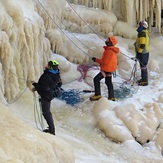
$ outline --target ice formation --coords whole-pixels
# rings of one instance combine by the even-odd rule
[[[34,130],[26,123],[20,119],[17,118],[17,116],[13,115],[6,106],[0,104],[1,113],[0,116],[0,124],[1,138],[0,145],[1,143],[0,150],[0,162],[20,162],[34,162],[32,163],[40,162],[44,163],[45,162],[58,162],[59,159],[60,161],[61,162],[74,162],[74,157],[71,146],[66,142],[62,139],[61,139],[52,135],[42,134],[41,135],[39,130]],[[4,121],[8,121],[5,124]],[[16,132],[16,130],[18,131],[20,132]]]
[[[89,48],[95,53],[95,49],[92,48],[99,46],[95,43],[94,47],[86,47],[89,45],[80,38],[74,37],[70,32],[90,33],[97,32],[98,36],[102,35],[107,38],[111,35],[118,35],[122,37],[134,39],[136,36],[135,28],[131,26],[128,27],[128,33],[124,33],[127,26],[122,30],[118,30],[121,26],[125,26],[120,20],[116,13],[111,12],[112,10],[120,12],[120,16],[125,14],[121,11],[125,11],[127,16],[132,17],[133,20],[137,21],[143,19],[148,18],[155,6],[156,13],[156,25],[160,28],[160,13],[161,1],[134,1],[127,1],[123,4],[119,3],[116,1],[93,1],[93,5],[90,1],[75,1],[73,2],[91,7],[91,9],[80,6],[76,6],[67,1],[67,2],[63,0],[58,2],[50,0],[46,1],[34,1],[30,0],[28,3],[25,1],[18,1],[17,2],[1,0],[1,22],[0,20],[1,29],[0,35],[1,41],[1,54],[3,78],[1,89],[8,101],[10,101],[18,95],[23,86],[25,87],[27,83],[38,78],[39,75],[42,71],[52,52],[60,53],[72,62],[77,63],[82,63],[89,62],[89,58],[92,54],[87,54],[90,52]],[[116,3],[123,7],[128,6],[126,10],[119,10],[118,5],[116,9],[114,9]],[[136,6],[135,11],[131,13],[130,9],[133,4]],[[132,19],[128,18],[121,21],[123,21],[133,25],[133,23],[127,22]],[[68,29],[69,34],[62,29]],[[141,11],[138,7],[138,3],[140,3]],[[75,59],[70,54],[76,55]],[[134,15],[137,15],[136,19],[134,19]],[[106,9],[105,11],[99,9]],[[26,7],[28,4],[28,10]]]
[[[162,145],[163,141],[159,138],[163,131],[162,129],[159,129],[159,135],[158,132],[158,128],[161,123],[162,117],[163,117],[163,113],[161,109],[158,105],[157,103],[150,104],[146,104],[143,108],[142,110],[138,109],[137,106],[131,103],[127,103],[124,105],[120,105],[112,109],[111,105],[109,105],[107,98],[103,98],[98,101],[94,107],[94,114],[97,120],[97,125],[98,125],[100,129],[104,131],[106,135],[115,141],[119,142],[123,142],[127,140],[135,140],[142,144],[156,139],[158,144]],[[101,105],[103,106],[101,109]]]
[[[68,1],[62,0],[10,0],[1,0],[0,5],[0,84],[0,102],[4,104],[10,103],[24,91],[27,87],[31,88],[31,81],[38,79],[48,61],[52,57],[52,53],[57,53],[63,57],[60,62],[62,66],[61,71],[66,74],[67,71],[71,72],[73,75],[67,79],[66,75],[62,77],[63,84],[75,80],[80,76],[79,72],[74,74],[70,71],[78,66],[74,64],[93,64],[89,59],[93,56],[99,56],[103,51],[102,47],[104,43],[104,39],[115,34],[120,41],[122,38],[129,39],[128,44],[124,45],[125,43],[121,40],[119,46],[122,51],[121,44],[128,50],[133,51],[133,43],[136,37],[135,26],[137,22],[143,19],[147,19],[151,27],[155,21],[156,26],[161,32],[161,11],[163,0],[125,0],[121,1],[117,0],[72,0]],[[129,103],[125,106],[118,106],[110,110],[107,99],[101,99],[98,105],[94,107],[94,112],[99,128],[105,132],[107,136],[118,142],[122,142],[135,139],[142,144],[153,139],[157,146],[163,149],[163,141],[161,138],[163,134],[163,127],[160,119],[163,117],[160,107],[155,103],[147,105],[143,105],[143,111],[137,109],[135,105]],[[74,158],[71,149],[73,148],[65,149],[64,146],[69,147],[59,140],[60,144],[56,144],[58,139],[50,141],[46,136],[40,136],[40,140],[44,142],[38,147],[42,149],[44,144],[54,144],[50,146],[50,154],[47,156],[51,162],[51,155],[53,160],[62,160],[67,159],[66,162],[73,162]],[[158,60],[152,60],[149,65],[151,71],[159,72],[163,72],[162,65],[162,51],[157,54]],[[13,128],[22,123],[17,121],[14,117],[6,112],[6,107],[1,104],[1,124],[3,120],[9,119],[9,123],[11,123],[10,117],[13,118]],[[21,142],[25,142],[13,130],[4,132],[2,127],[1,130],[3,140],[10,142],[9,136],[18,138]],[[119,66],[124,68],[118,72],[127,78],[126,73],[133,63],[128,62],[124,64],[123,61],[119,61]],[[3,156],[1,160],[8,158],[7,155],[14,158],[17,153],[12,153],[11,148],[6,155],[7,148],[1,149]],[[38,151],[35,146],[28,146],[28,150],[35,149],[28,155],[32,155],[33,151],[37,153],[42,153],[42,150]],[[18,127],[22,129],[22,135],[25,134],[27,139],[31,142],[31,137],[24,130],[22,126]],[[162,44],[153,45],[150,52],[154,54],[154,49],[163,45]],[[21,155],[21,151],[19,151],[21,159],[28,160],[26,156]],[[161,80],[154,83],[159,89]],[[79,6],[72,4],[72,2],[90,7]],[[159,99],[162,103],[162,97],[160,94]],[[80,33],[74,35],[73,32]],[[121,55],[119,59],[124,59]],[[37,132],[31,135],[37,135]],[[16,145],[14,143],[12,150]],[[155,53],[151,58],[156,56]],[[36,145],[38,140],[32,139],[36,141]],[[25,144],[29,144],[28,140]],[[7,118],[7,113],[10,116]],[[27,130],[29,127],[26,124]],[[133,116],[135,116],[132,123]],[[55,146],[59,147],[57,150]],[[159,41],[162,39],[160,36]],[[112,130],[115,134],[111,133]],[[4,147],[6,146],[1,142]],[[92,39],[87,39],[89,37]]]
[[[115,0],[72,0],[68,0],[76,4],[86,5],[84,6],[98,8],[113,12],[117,17],[118,19],[128,23],[128,24],[132,25],[136,25],[137,22],[144,19],[148,20],[150,25],[153,25],[155,22],[155,26],[158,27],[160,32],[161,32],[161,10],[163,7],[163,0],[121,0],[123,1]]]

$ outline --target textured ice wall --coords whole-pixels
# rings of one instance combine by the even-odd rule
[[[75,4],[86,5],[84,6],[98,8],[107,10],[108,11],[114,12],[118,19],[126,22],[130,24],[130,25],[134,25],[141,20],[145,19],[148,20],[150,25],[153,25],[154,21],[156,22],[156,27],[158,27],[160,33],[161,31],[161,8],[163,8],[163,0],[92,0],[73,0],[69,1],[72,2]],[[155,19],[153,19],[153,18],[155,14]]]
[[[45,33],[47,29],[54,27],[55,29],[55,25],[49,16],[51,10],[47,14],[45,9],[44,11],[44,7],[47,8],[46,3],[49,4],[53,1],[45,1],[39,4],[39,1],[27,0],[29,1],[23,0],[24,1],[18,0],[17,1],[11,0],[2,0],[0,3],[0,45],[1,75],[0,73],[1,91],[0,95],[3,103],[5,102],[3,96],[5,96],[8,102],[10,102],[22,93],[23,89],[29,84],[31,80],[37,80],[44,68],[52,53],[49,39],[45,37]],[[62,8],[57,7],[62,5],[64,8],[63,1],[56,1],[53,9],[57,10],[58,16],[62,16],[61,15]],[[41,6],[43,3],[45,6]]]

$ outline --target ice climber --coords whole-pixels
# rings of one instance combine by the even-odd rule
[[[116,98],[114,96],[114,90],[112,80],[112,76],[113,72],[117,69],[117,56],[119,52],[119,48],[114,46],[117,44],[117,40],[116,37],[112,36],[105,41],[106,46],[102,47],[104,48],[103,56],[102,54],[102,59],[100,59],[93,57],[92,60],[100,64],[100,72],[95,76],[93,80],[94,82],[95,94],[91,97],[90,98],[91,101],[99,100],[102,96],[101,95],[100,83],[101,79],[105,78],[105,84],[107,85],[108,91],[108,100],[116,101]]]
[[[137,38],[135,43],[136,57],[138,60],[140,64],[141,72],[141,79],[137,81],[138,85],[143,86],[149,85],[148,84],[148,73],[147,66],[149,58],[149,37],[147,27],[148,29],[148,23],[145,21],[141,21],[138,26],[137,31],[138,33]]]
[[[54,60],[50,60],[45,68],[44,72],[41,76],[38,81],[38,83],[35,83],[35,82],[32,84],[34,87],[33,91],[37,91],[40,96],[40,100],[39,98],[42,108],[42,112],[45,119],[48,125],[48,128],[42,131],[56,135],[55,134],[55,128],[53,119],[52,114],[50,110],[51,101],[54,97],[58,97],[57,96],[60,91],[62,83],[60,76],[59,67],[58,69],[59,64],[58,62]]]

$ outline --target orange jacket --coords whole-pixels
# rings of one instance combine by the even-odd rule
[[[116,38],[112,36],[113,37],[110,37],[111,40],[113,44],[113,46],[104,46],[103,49],[104,47],[104,52],[102,56],[102,59],[100,59],[96,58],[96,62],[100,64],[100,69],[101,71],[110,72],[114,72],[117,68],[117,55],[119,52],[119,48],[118,48],[114,46],[117,42]]]

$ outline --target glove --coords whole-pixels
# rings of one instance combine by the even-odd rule
[[[96,58],[94,56],[92,59],[93,62],[96,62]]]
[[[38,84],[34,82],[31,84],[35,87],[36,84]]]
[[[32,92],[35,92],[37,90],[34,88],[32,88]]]
[[[33,88],[32,87],[32,92],[36,91],[36,87],[34,87],[38,84],[34,82],[32,82]]]

